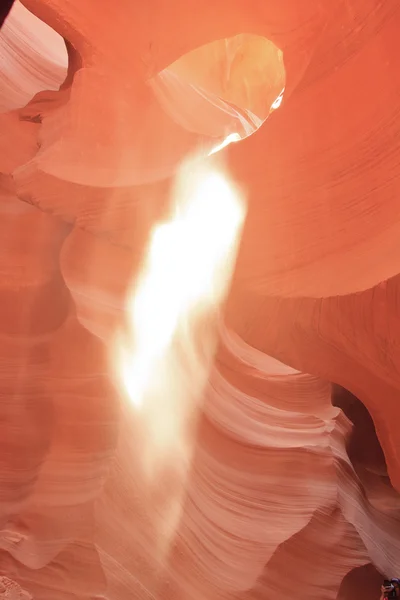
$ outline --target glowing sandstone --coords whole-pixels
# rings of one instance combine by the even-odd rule
[[[12,109],[21,108],[38,92],[46,90],[57,90],[66,77],[67,65],[67,52],[63,40],[47,25],[36,18],[19,2],[15,2],[11,12],[1,32],[0,39],[0,54],[2,66],[1,73],[0,112],[5,112]]]
[[[399,9],[396,0],[344,0],[335,5],[307,0],[211,2],[119,2],[117,6],[87,0],[27,0],[24,7],[39,17],[44,48],[33,30],[35,18],[18,4],[1,34],[0,47],[7,59],[0,78],[1,122],[0,169],[0,337],[1,341],[0,568],[7,598],[118,600],[137,598],[258,600],[282,594],[310,600],[354,598],[359,572],[376,584],[370,563],[390,577],[400,572],[398,393],[398,153],[397,128]],[[259,126],[284,86],[283,102],[253,136],[203,160],[204,169],[223,169],[244,195],[249,207],[231,289],[225,272],[226,307],[221,294],[203,321],[175,336],[171,411],[160,389],[149,414],[129,402],[115,369],[115,339],[131,318],[129,301],[148,265],[147,251],[156,227],[170,217],[175,173],[189,154],[206,155],[231,133],[247,135]],[[331,395],[331,380],[353,392],[371,412],[387,463],[362,449],[364,442],[377,447],[373,428],[363,429],[368,419],[354,409],[355,435],[345,400]],[[17,43],[17,31],[33,44],[22,49],[18,71],[12,66],[10,46]],[[160,434],[175,417],[179,426],[168,447]],[[181,438],[191,446],[182,475]],[[144,469],[146,454],[154,459],[153,477]],[[25,76],[30,64],[39,70],[29,82]],[[200,240],[208,251],[211,240],[207,231]]]

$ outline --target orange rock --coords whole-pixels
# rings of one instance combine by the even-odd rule
[[[0,34],[0,407],[0,598],[15,600],[129,600],[133,597],[152,600],[261,600],[283,596],[310,600],[379,597],[378,572],[390,578],[400,574],[399,238],[398,184],[400,172],[397,110],[400,82],[398,65],[400,10],[397,0],[265,0],[163,1],[26,0],[15,6]],[[172,411],[165,411],[167,389],[154,380],[149,389],[153,407],[131,403],[117,376],[116,349],[155,225],[169,216],[176,174],[188,155],[205,156],[231,132],[247,138],[204,160],[207,166],[225,169],[249,205],[229,296],[220,310],[218,329],[212,317],[202,319],[195,331],[186,321],[171,341],[179,368],[163,373],[176,402]],[[207,342],[214,334],[219,342],[208,373]],[[201,390],[193,369],[209,374]],[[157,299],[167,303],[165,288],[156,291]],[[149,454],[156,464],[150,476]],[[179,417],[179,430],[170,426]]]

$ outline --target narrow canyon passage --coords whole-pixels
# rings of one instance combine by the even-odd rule
[[[400,173],[398,123],[400,6],[396,0],[341,0],[335,4],[315,0],[145,1],[19,0],[1,5],[0,60],[0,599],[11,600],[204,600],[271,600],[279,594],[306,600],[379,599],[381,579],[400,576],[399,295],[400,259],[398,194]]]

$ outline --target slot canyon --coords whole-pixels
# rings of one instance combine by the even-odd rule
[[[1,0],[0,19],[0,600],[356,600],[379,600],[382,579],[400,576],[400,2],[391,0]]]

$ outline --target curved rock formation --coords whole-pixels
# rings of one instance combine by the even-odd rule
[[[398,306],[399,276],[397,197],[400,170],[397,124],[400,7],[395,0],[347,0],[334,4],[308,0],[144,2],[121,1],[115,5],[93,0],[24,0],[13,7],[0,33],[0,270],[1,439],[0,470],[0,598],[11,600],[127,600],[132,598],[261,600],[279,595],[319,600],[379,597],[379,577],[400,575],[400,482]],[[189,157],[206,172],[223,174],[248,207],[231,286],[228,263],[216,273],[230,293],[217,295],[211,283],[202,298],[190,289],[191,312],[178,314],[168,342],[171,354],[147,391],[148,405],[142,405],[122,387],[116,358],[146,266],[167,221],[181,216],[184,205],[176,200],[182,168]],[[169,301],[181,282],[162,273],[153,308]],[[209,217],[200,256],[207,256],[217,226],[222,238],[224,218]],[[204,198],[217,212],[220,196]],[[154,346],[160,333],[154,325],[150,338]],[[242,140],[216,153],[226,141]],[[139,346],[135,329],[129,344]]]
[[[1,31],[0,39],[1,75],[0,112],[4,112],[14,109],[24,107],[36,93],[46,90],[57,90],[66,77],[67,55],[64,41],[48,26],[36,18],[18,1],[13,4],[11,12]]]

